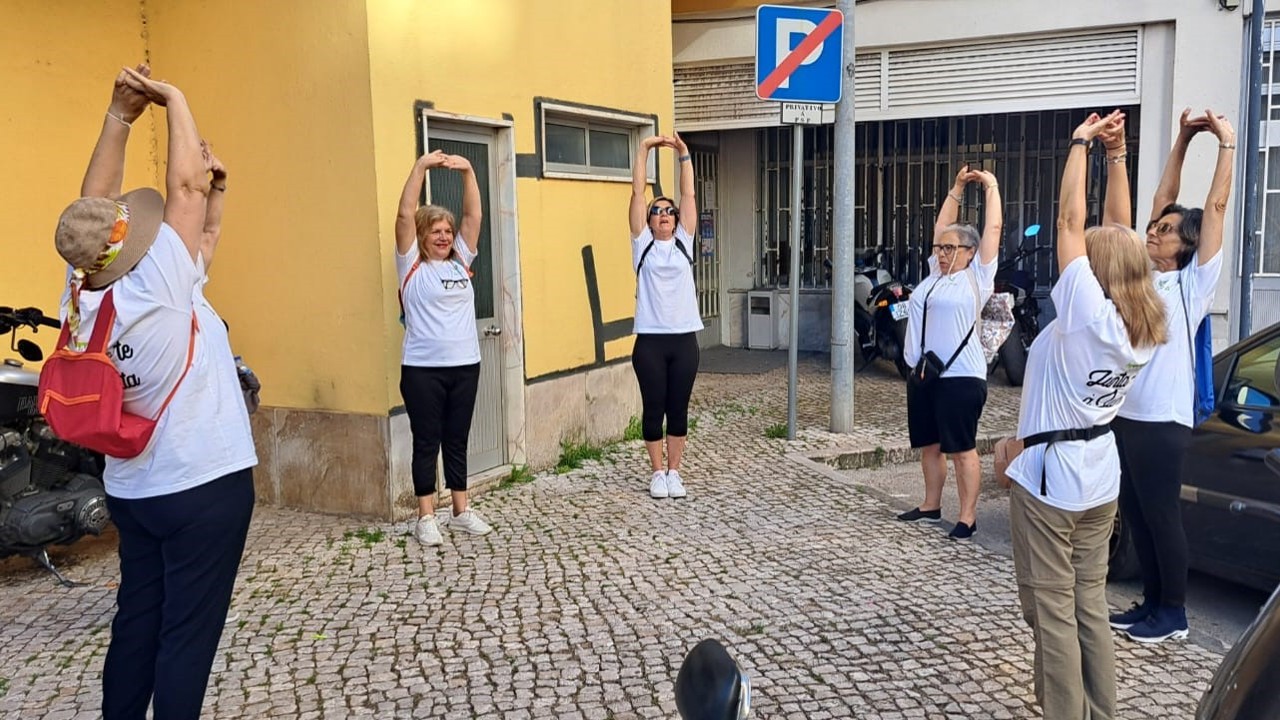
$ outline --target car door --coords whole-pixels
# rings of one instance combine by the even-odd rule
[[[1280,576],[1280,523],[1264,514],[1247,510],[1262,505],[1280,506],[1280,479],[1266,468],[1263,461],[1268,450],[1280,447],[1280,385],[1276,375],[1280,369],[1280,331],[1261,334],[1253,343],[1244,344],[1215,360],[1215,383],[1220,395],[1215,414],[1194,430],[1184,468],[1183,487],[1183,514],[1192,565],[1223,577],[1261,587],[1273,587]]]

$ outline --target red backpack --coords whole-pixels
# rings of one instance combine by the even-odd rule
[[[108,290],[103,298],[87,349],[81,353],[68,348],[70,337],[69,323],[64,323],[56,351],[45,363],[40,374],[38,392],[39,408],[55,435],[64,440],[116,458],[131,458],[140,455],[150,442],[159,418],[167,408],[191,365],[197,326],[194,312],[186,365],[177,383],[153,419],[126,412],[123,408],[124,385],[120,373],[106,351],[116,316],[112,290]]]

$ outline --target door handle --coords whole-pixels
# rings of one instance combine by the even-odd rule
[[[491,337],[497,336],[501,335],[502,329],[495,325],[491,325],[483,330],[484,334]]]

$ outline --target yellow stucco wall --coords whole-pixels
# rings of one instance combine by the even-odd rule
[[[535,153],[535,96],[658,116],[660,132],[672,126],[670,9],[666,4],[623,0],[567,0],[554,6],[517,0],[472,0],[466,3],[381,0],[166,2],[0,1],[0,79],[7,100],[0,108],[0,155],[9,162],[0,179],[0,208],[8,230],[1,241],[0,304],[36,304],[53,313],[64,275],[50,240],[59,211],[74,198],[119,66],[149,58],[157,74],[185,90],[200,129],[229,167],[227,211],[208,295],[231,326],[233,344],[264,380],[263,402],[274,406],[382,414],[400,402],[397,384],[401,341],[392,255],[395,205],[416,150],[414,102],[428,99],[441,111],[494,118],[511,114],[517,154]],[[594,245],[604,322],[632,316],[635,282],[629,266],[626,217],[629,184],[524,178],[516,181],[521,259],[525,376],[532,378],[593,364],[594,340],[581,257],[582,245]],[[124,186],[162,185],[165,135],[161,110],[154,109],[133,129]],[[607,344],[610,360],[630,353],[630,338]],[[672,187],[671,158],[663,158],[662,184]],[[40,334],[48,351],[54,334]]]
[[[522,0],[472,0],[466,3],[436,3],[411,0],[369,0],[368,5],[380,228],[387,282],[395,283],[391,259],[395,206],[417,149],[412,104],[417,100],[431,101],[437,111],[497,119],[508,112],[513,118],[517,154],[535,153],[534,97],[541,97],[659,116],[659,131],[669,132],[672,124],[670,12],[665,3],[624,0],[566,0],[552,4]],[[525,376],[531,378],[592,364],[596,356],[581,255],[582,245],[594,245],[604,322],[629,317],[634,313],[634,281],[629,264],[626,210],[630,189],[627,183],[522,178],[517,181],[518,229],[521,258]],[[392,326],[387,358],[389,387],[394,391],[399,355],[399,327]],[[630,339],[608,344],[608,359],[630,353]],[[662,165],[664,186],[670,187],[671,159],[665,158]],[[388,310],[391,325],[396,315]]]
[[[67,0],[36,3],[23,0],[0,0],[0,104],[0,157],[5,162],[0,177],[0,287],[0,306],[38,306],[51,315],[56,315],[65,267],[53,248],[53,235],[59,214],[79,193],[80,183],[109,102],[113,77],[120,67],[142,56],[144,45],[137,1],[109,0],[95,4],[86,22],[85,3]],[[145,116],[134,125],[136,152],[129,155],[125,176],[126,185],[154,184],[155,172],[150,149],[152,122]],[[45,330],[37,336],[23,335],[39,342],[47,353],[52,351],[57,334]],[[0,356],[9,357],[7,345]]]

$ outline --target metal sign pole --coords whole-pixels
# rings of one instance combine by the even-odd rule
[[[799,289],[800,283],[802,220],[802,189],[804,160],[803,151],[803,125],[792,125],[792,151],[790,216],[791,222],[791,257],[789,278],[790,294],[788,362],[789,366],[788,381],[788,417],[787,440],[795,440],[797,424],[798,343],[800,310]]]

